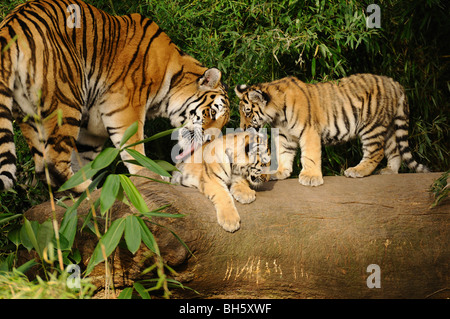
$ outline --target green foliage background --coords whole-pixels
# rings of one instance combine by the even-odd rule
[[[306,0],[257,1],[213,0],[197,1],[175,0],[86,0],[91,4],[112,14],[140,13],[154,20],[172,39],[183,50],[209,67],[218,67],[223,73],[223,81],[230,86],[229,94],[232,106],[232,117],[228,127],[238,127],[239,119],[237,107],[238,101],[233,91],[234,85],[270,81],[293,74],[305,82],[316,82],[334,79],[360,72],[368,72],[393,77],[406,88],[411,109],[410,126],[410,144],[417,159],[435,171],[446,171],[449,167],[450,52],[450,6],[447,0],[434,0],[398,1],[394,0],[376,1],[381,10],[381,29],[370,29],[366,27],[366,7],[375,1],[363,1],[349,0],[344,1]],[[1,210],[19,212],[45,198],[44,191],[40,192],[40,183],[31,187],[30,178],[33,173],[32,159],[18,131],[19,185],[14,190],[18,196],[0,194]],[[362,155],[359,142],[355,141],[340,146],[324,147],[323,158],[323,171],[325,175],[341,174],[347,167],[358,163]],[[150,158],[170,160],[171,140],[167,138],[147,144],[147,154]],[[146,132],[148,136],[170,127],[167,120],[157,119],[147,124]],[[13,0],[0,3],[0,19],[4,18],[8,12],[24,0]],[[300,172],[298,156],[294,176]]]

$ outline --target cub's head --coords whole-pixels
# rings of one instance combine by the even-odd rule
[[[187,156],[204,143],[219,134],[221,130],[229,120],[230,116],[230,105],[226,87],[221,81],[221,73],[217,68],[212,68],[205,71],[201,76],[186,84],[180,83],[183,87],[171,98],[176,99],[179,106],[176,110],[169,111],[171,118],[176,117],[176,121],[172,120],[172,125],[177,126],[185,125],[179,131],[179,145],[183,151],[176,157],[177,161]]]
[[[251,186],[257,188],[264,182],[268,181],[270,176],[270,165],[271,159],[270,150],[268,146],[268,142],[267,135],[259,133],[252,129],[237,134],[238,139],[243,139],[235,144],[240,148],[235,151],[235,155],[233,159],[233,173],[240,175],[247,179]]]
[[[270,101],[269,95],[260,89],[255,87],[250,87],[246,85],[239,85],[235,87],[235,92],[240,100],[239,104],[240,120],[240,128],[244,130],[251,128],[259,128],[261,127],[270,120],[270,116],[266,113],[266,109],[267,105]]]

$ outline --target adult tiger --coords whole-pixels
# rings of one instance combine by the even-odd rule
[[[227,134],[212,141],[199,148],[183,161],[177,164],[179,171],[173,173],[172,183],[180,184],[187,187],[194,187],[198,189],[213,202],[216,210],[218,223],[227,231],[234,232],[240,228],[240,216],[234,204],[233,197],[239,202],[245,204],[253,202],[256,198],[256,192],[249,187],[256,188],[269,179],[270,151],[267,144],[267,137],[254,131],[247,131]]]
[[[226,90],[221,81],[221,72],[216,68],[207,69],[192,57],[183,53],[155,23],[141,15],[112,16],[90,5],[78,0],[37,0],[24,3],[11,12],[0,25],[0,144],[0,190],[14,186],[16,157],[13,136],[13,119],[17,119],[21,129],[31,149],[38,174],[44,175],[44,160],[49,168],[52,186],[60,186],[79,168],[73,152],[75,144],[83,162],[90,161],[99,153],[108,136],[117,147],[125,131],[136,120],[139,124],[138,133],[127,142],[130,144],[142,139],[145,119],[159,116],[169,118],[172,125],[176,127],[186,124],[180,132],[179,142],[186,153],[199,146],[202,141],[193,142],[194,131],[203,131],[209,128],[222,128],[229,120],[229,102]],[[56,116],[49,116],[56,111],[62,113],[62,124],[58,125]],[[129,172],[135,173],[138,167],[126,162]],[[80,192],[89,184],[87,180],[73,191]],[[144,146],[140,144],[132,147],[144,155]],[[124,151],[121,158],[128,161],[131,157]]]
[[[299,176],[299,182],[304,185],[317,186],[323,184],[321,168],[321,141],[326,144],[333,144],[347,141],[358,136],[362,139],[363,157],[359,165],[347,169],[344,173],[346,177],[363,177],[371,174],[385,155],[387,159],[387,167],[381,171],[382,174],[397,173],[403,159],[410,169],[414,169],[418,172],[428,172],[427,168],[413,160],[408,141],[409,108],[403,86],[388,77],[369,74],[356,74],[338,81],[313,84],[307,84],[294,77],[288,77],[277,81],[249,86],[241,85],[234,89],[240,100],[241,128],[260,127],[266,123],[280,129],[278,169],[274,177],[279,180],[290,176],[296,151],[300,145],[302,170]]]

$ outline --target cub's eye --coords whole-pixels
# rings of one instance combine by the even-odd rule
[[[210,113],[212,118],[215,118],[216,114],[216,111],[213,109],[212,108]]]

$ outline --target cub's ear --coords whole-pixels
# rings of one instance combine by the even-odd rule
[[[243,95],[248,88],[248,86],[244,84],[245,85],[237,85],[235,88],[235,92],[239,99],[241,99]]]
[[[202,90],[207,90],[216,88],[219,83],[220,83],[221,77],[221,71],[216,68],[211,68],[207,70],[206,70],[202,77],[200,77],[198,81],[199,87]]]
[[[269,96],[265,93],[258,89],[259,90],[253,90],[248,93],[248,96],[251,102],[259,104],[261,107],[265,107],[270,100]]]

